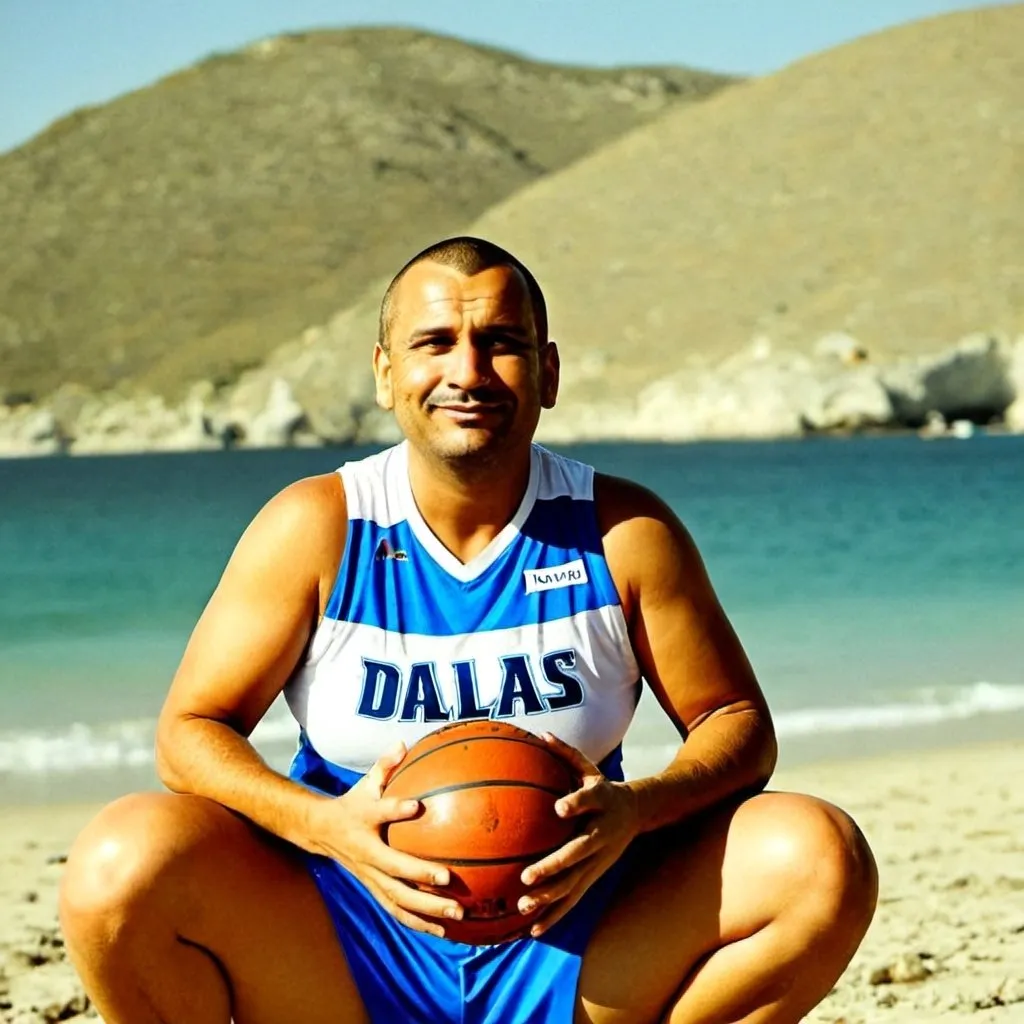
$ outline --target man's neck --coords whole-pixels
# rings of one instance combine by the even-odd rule
[[[499,460],[470,466],[448,461],[438,462],[426,459],[410,446],[409,453],[409,479],[414,499],[424,521],[445,547],[463,563],[468,562],[487,546],[515,516],[529,485],[531,461],[530,448],[522,453],[508,453]]]

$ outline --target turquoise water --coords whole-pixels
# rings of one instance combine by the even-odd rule
[[[659,492],[687,523],[768,694],[786,751],[855,752],[880,740],[895,746],[1024,730],[1024,438],[993,437],[931,442],[904,437],[745,444],[597,445],[563,449],[609,472],[633,477]],[[372,448],[0,461],[0,798],[53,798],[83,789],[106,793],[149,773],[152,723],[185,641],[240,532],[265,499],[291,480],[331,468]],[[627,748],[640,768],[665,758],[673,739],[651,701],[643,701]],[[257,735],[274,763],[286,759],[294,730],[276,706]]]

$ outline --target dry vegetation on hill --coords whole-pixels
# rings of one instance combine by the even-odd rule
[[[505,244],[530,264],[546,289],[565,368],[560,406],[541,424],[550,438],[778,436],[817,430],[901,429],[963,418],[1024,430],[1024,47],[1024,3],[947,15],[853,41],[764,78],[730,85],[713,76],[670,70],[599,72],[555,68],[416,33],[366,31],[279,41],[212,61],[52,130],[0,162],[0,206],[32,228],[0,227],[28,245],[0,245],[14,269],[0,270],[0,382],[43,393],[59,381],[130,385],[176,399],[190,381],[206,377],[185,403],[90,397],[69,389],[43,409],[27,407],[6,418],[13,451],[86,451],[242,443],[260,445],[389,438],[394,426],[374,411],[368,363],[380,295],[394,269],[423,243],[466,230]],[[845,332],[839,347],[869,361],[805,356],[832,332]],[[152,180],[126,172],[143,158]],[[982,333],[954,351],[938,354],[972,332]],[[34,188],[22,211],[12,195]],[[247,365],[235,387],[220,386]]]
[[[967,12],[901,27],[822,53],[763,79],[745,82],[687,111],[674,111],[501,203],[476,222],[474,230],[507,245],[528,262],[551,293],[554,328],[573,364],[598,367],[591,391],[636,386],[664,373],[733,353],[760,333],[778,345],[807,348],[826,331],[850,331],[876,356],[935,351],[970,331],[1024,332],[1024,4]]]
[[[299,330],[353,301],[375,276],[392,270],[413,250],[464,225],[510,193],[676,105],[705,96],[731,81],[723,76],[674,68],[592,70],[535,63],[501,52],[410,30],[362,29],[283,37],[217,56],[101,107],[80,110],[0,159],[0,392],[44,395],[65,380],[96,388],[134,383],[171,395],[196,377],[232,377]]]

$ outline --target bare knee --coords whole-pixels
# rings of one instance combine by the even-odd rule
[[[116,931],[159,885],[169,869],[195,839],[197,817],[202,816],[206,800],[159,793],[140,793],[121,798],[104,808],[84,829],[72,845],[60,887],[59,906],[62,925],[71,939],[80,931],[99,924],[106,931]]]
[[[753,849],[769,879],[786,898],[787,909],[832,925],[863,932],[873,916],[877,897],[877,871],[874,859],[865,837],[851,817],[836,806],[813,797],[786,793],[766,793],[748,802],[741,810],[756,835]]]

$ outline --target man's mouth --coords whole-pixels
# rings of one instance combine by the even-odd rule
[[[456,403],[447,403],[434,406],[434,408],[456,422],[471,423],[502,413],[504,407],[499,404],[474,403],[470,404]]]

